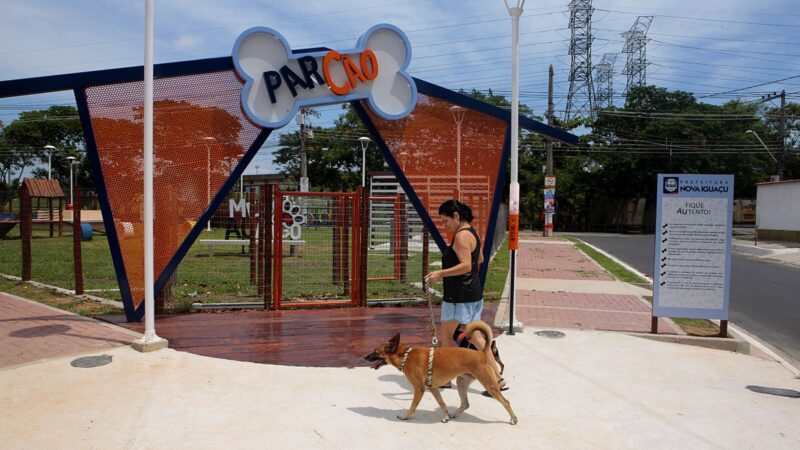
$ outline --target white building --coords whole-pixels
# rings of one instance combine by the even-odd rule
[[[800,180],[786,180],[788,181],[768,182],[757,184],[756,221],[758,239],[771,240],[800,241]]]

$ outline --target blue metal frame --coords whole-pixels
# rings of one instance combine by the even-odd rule
[[[92,176],[96,187],[106,233],[118,283],[127,321],[138,320],[133,305],[133,301],[120,247],[104,177],[97,148],[86,96],[86,89],[82,87],[74,89],[74,93],[84,134],[86,149],[92,168]]]
[[[114,266],[128,322],[140,320],[143,315],[143,303],[135,310],[126,273],[97,148],[86,99],[86,89],[90,87],[143,80],[143,66],[4,81],[0,81],[0,98],[69,90],[74,92],[86,143],[86,150],[92,166],[92,174],[97,190]],[[185,239],[157,279],[155,285],[156,292],[162,288],[196,239],[204,226],[273,130],[269,128],[263,128],[212,202]],[[425,223],[438,247],[443,251],[447,244],[403,173],[376,127],[359,101],[352,101],[351,104],[369,132],[420,216]],[[511,115],[509,111],[413,77],[419,93],[430,95],[491,116],[510,123]],[[229,70],[235,70],[231,56],[154,65],[154,78],[161,78]],[[496,225],[496,221],[505,181],[506,167],[510,152],[510,128],[507,128],[494,196],[484,246],[484,255],[488,254]],[[577,136],[520,115],[520,127],[571,145],[577,144]],[[324,51],[328,48],[293,50],[294,54]],[[488,264],[484,264],[481,270],[481,281],[485,281]]]

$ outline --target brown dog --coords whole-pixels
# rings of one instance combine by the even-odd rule
[[[482,352],[458,347],[435,348],[430,385],[438,387],[456,378],[461,404],[454,413],[448,414],[447,408],[437,387],[430,389],[441,409],[441,422],[447,422],[450,418],[454,418],[469,407],[467,396],[467,388],[476,378],[493,397],[500,402],[510,415],[510,424],[516,424],[518,420],[508,401],[501,393],[495,369],[491,363],[493,337],[491,328],[481,320],[466,325],[465,334],[470,337],[474,331],[479,330],[485,335],[486,343]],[[408,420],[415,411],[427,387],[426,385],[429,351],[429,347],[416,347],[407,352],[410,346],[400,344],[400,335],[396,334],[390,340],[376,348],[374,352],[365,357],[366,361],[374,362],[373,368],[377,369],[389,363],[403,372],[415,391],[411,406],[405,416],[397,416],[403,420]]]

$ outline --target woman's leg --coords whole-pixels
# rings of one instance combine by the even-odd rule
[[[438,338],[443,347],[455,347],[456,345],[454,340],[453,335],[456,329],[459,325],[459,321],[455,320],[448,320],[443,322],[439,330],[439,334]]]

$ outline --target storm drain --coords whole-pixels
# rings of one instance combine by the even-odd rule
[[[793,390],[789,389],[775,388],[761,386],[749,385],[745,387],[751,391],[758,393],[781,396],[793,398],[800,398],[800,391]]]
[[[538,335],[538,336],[550,339],[559,339],[565,337],[565,335],[563,332],[551,330],[542,330],[544,331],[539,331],[534,334]]]
[[[112,355],[99,355],[97,356],[90,356],[78,358],[71,362],[71,366],[81,368],[90,368],[103,366],[112,362]]]

